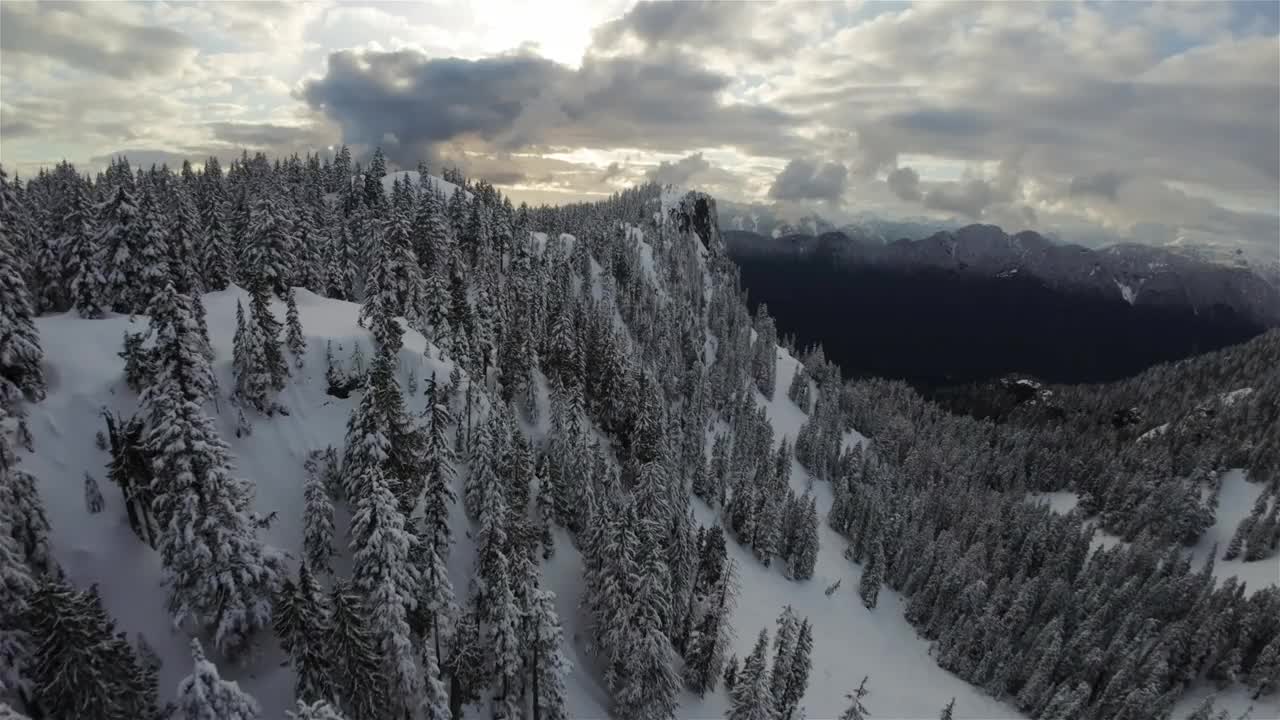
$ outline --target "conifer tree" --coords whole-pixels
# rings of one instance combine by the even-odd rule
[[[347,720],[345,716],[335,707],[326,700],[318,700],[310,704],[298,699],[296,709],[287,712],[287,720]]]
[[[238,683],[221,679],[217,667],[206,658],[198,640],[194,639],[190,642],[194,667],[192,673],[178,685],[178,710],[182,720],[258,720],[261,716],[260,708],[254,699],[239,688]]]
[[[955,703],[954,696],[942,710],[940,716],[940,720],[953,720],[953,715]]]
[[[295,240],[292,235],[292,230],[274,196],[274,192],[269,188],[254,197],[245,238],[245,253],[241,267],[244,277],[243,284],[252,291],[260,289],[267,293],[284,294],[295,261],[294,252]]]
[[[379,466],[375,464],[367,468],[362,483],[366,491],[359,497],[352,521],[353,585],[365,598],[372,617],[371,630],[381,653],[389,683],[391,709],[398,716],[410,716],[421,700],[421,680],[412,643],[407,614],[416,607],[416,570],[409,562],[414,537],[405,529],[404,519]]]
[[[142,672],[133,649],[123,636],[115,634],[115,624],[105,613],[95,590],[79,592],[56,580],[43,582],[31,597],[27,630],[40,641],[33,649],[28,672],[33,688],[32,699],[41,710],[53,717],[88,717],[129,720],[154,716],[156,697],[142,681]]]
[[[859,687],[852,693],[845,695],[850,703],[849,707],[839,716],[839,720],[866,720],[869,716],[868,712],[862,703],[862,699],[870,693],[866,687],[867,677],[864,677]]]
[[[309,472],[304,487],[304,549],[306,561],[316,572],[329,573],[331,569],[331,560],[334,554],[333,542],[334,532],[334,508],[324,479],[319,471]]]
[[[300,369],[305,365],[306,340],[303,334],[297,306],[295,290],[291,287],[287,293],[286,332],[285,344],[293,355],[295,367]]]
[[[201,275],[205,288],[211,291],[225,290],[231,284],[232,274],[232,252],[231,229],[226,219],[227,207],[224,202],[218,201],[209,208],[205,229],[205,244],[201,251]]]
[[[123,185],[118,185],[112,196],[96,209],[99,230],[95,244],[100,252],[102,272],[105,279],[105,296],[114,312],[131,313],[143,311],[146,307],[140,303],[135,286],[142,274],[142,259],[143,247],[146,240],[146,229],[135,198],[130,189]]]
[[[10,407],[21,394],[36,402],[44,398],[46,387],[41,364],[43,356],[33,318],[31,297],[22,275],[18,250],[13,245],[7,228],[0,228],[0,402]],[[15,201],[0,171],[0,221],[9,218],[10,207]]]
[[[159,546],[169,589],[169,606],[177,622],[188,617],[213,634],[216,645],[224,654],[234,655],[246,649],[254,633],[269,623],[271,596],[278,580],[279,560],[262,546],[250,521],[251,485],[232,475],[229,450],[202,407],[212,394],[212,375],[187,298],[175,292],[170,283],[156,297],[150,309],[152,335],[155,339],[155,376],[140,400],[150,420],[145,442],[153,450],[157,495],[153,504],[161,530]]]
[[[142,234],[141,242],[138,249],[138,272],[130,280],[136,310],[144,310],[150,306],[154,298],[162,292],[166,284],[172,283],[178,289],[178,284],[174,282],[170,261],[169,237],[162,211],[152,191],[148,189],[142,192],[138,220]]]
[[[564,656],[562,632],[558,615],[555,608],[555,594],[539,587],[530,588],[531,597],[529,614],[530,638],[529,648],[533,720],[567,720],[565,680],[572,671],[572,663]]]
[[[807,689],[809,677],[812,665],[811,656],[813,640],[812,635],[812,626],[806,617],[800,625],[790,663],[790,675],[784,692],[775,699],[778,704],[780,720],[790,720],[794,715]]]
[[[29,630],[28,604],[31,596],[38,586],[32,572],[11,532],[11,524],[6,512],[0,512],[0,693],[23,686],[24,666],[28,660],[31,649],[31,638]],[[8,439],[0,432],[0,451]],[[1,465],[0,472],[9,472]]]
[[[865,606],[869,609],[874,609],[877,603],[879,591],[883,583],[885,558],[880,534],[877,532],[873,537],[868,555],[868,560],[863,569],[859,587],[859,593]]]
[[[730,693],[731,703],[726,714],[727,720],[772,720],[775,716],[774,700],[770,688],[770,678],[767,667],[768,637],[767,630],[762,629],[753,650],[744,663],[740,674]]]
[[[300,565],[297,583],[287,578],[277,595],[273,618],[274,630],[283,650],[288,654],[295,673],[295,696],[300,700],[318,700],[332,697],[334,688],[331,673],[331,659],[326,652],[327,635],[331,630],[329,615],[321,589],[304,562]]]
[[[775,702],[775,706],[779,714],[783,714],[785,710],[781,705],[792,676],[791,664],[800,622],[789,605],[784,608],[777,621],[777,628],[774,640],[774,659],[769,681],[770,692]]]
[[[62,220],[65,233],[61,242],[66,249],[67,267],[67,284],[71,306],[84,318],[99,318],[105,313],[107,306],[105,294],[106,280],[103,275],[95,231],[96,220],[86,185],[82,183],[74,183],[68,215]]]
[[[332,664],[332,673],[337,697],[352,720],[379,720],[386,717],[385,710],[388,706],[388,690],[379,649],[370,629],[365,607],[348,582],[340,580],[335,582],[330,591],[331,629],[327,636],[326,655]]]

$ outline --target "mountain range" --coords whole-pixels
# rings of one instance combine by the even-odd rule
[[[849,374],[886,374],[929,385],[988,378],[1019,370],[1062,382],[1100,381],[1126,376],[1157,362],[1179,358],[1242,341],[1280,323],[1280,291],[1274,283],[1255,272],[1148,245],[1124,244],[1097,249],[1060,243],[1028,230],[1010,235],[994,225],[971,225],[914,239],[883,240],[870,233],[834,231],[773,238],[747,231],[725,231],[725,241],[754,303],[764,302],[784,327],[792,328],[801,343],[821,342]],[[855,334],[834,318],[853,306],[879,309]]]

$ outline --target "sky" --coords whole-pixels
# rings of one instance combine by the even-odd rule
[[[522,201],[556,203],[595,198],[648,179],[704,188],[723,200],[764,205],[783,215],[816,212],[837,222],[864,213],[999,224],[1008,230],[1033,229],[1089,245],[1122,241],[1203,244],[1280,260],[1280,2],[1158,3],[635,3],[613,0],[345,3],[205,2],[29,2],[0,1],[0,163],[21,175],[64,159],[91,170],[122,152],[135,164],[237,157],[242,148],[274,154],[325,150],[347,143],[359,158],[380,145],[394,167],[457,165]]]

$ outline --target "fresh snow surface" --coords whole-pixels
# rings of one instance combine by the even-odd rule
[[[1153,428],[1137,438],[1137,442],[1143,442],[1155,439],[1167,432],[1170,426],[1169,423],[1165,423]]]
[[[1233,575],[1247,583],[1248,590],[1252,591],[1270,585],[1280,585],[1280,562],[1275,557],[1253,562],[1244,562],[1239,558],[1229,561],[1223,560],[1222,555],[1241,521],[1250,514],[1258,498],[1266,488],[1264,484],[1248,482],[1244,470],[1234,469],[1224,473],[1214,523],[1202,536],[1193,549],[1194,562],[1202,563],[1216,544],[1218,548],[1218,555],[1215,561],[1214,573],[1220,580]],[[1280,698],[1276,698],[1277,708],[1280,711]]]
[[[131,636],[141,631],[161,656],[160,685],[167,699],[191,668],[185,633],[172,630],[165,606],[159,555],[138,541],[128,527],[119,490],[104,479],[108,454],[94,446],[94,434],[104,426],[98,410],[105,408],[128,416],[137,411],[137,398],[123,383],[123,362],[117,355],[125,331],[145,330],[148,318],[119,316],[90,321],[67,313],[37,320],[46,354],[50,396],[28,410],[36,451],[24,456],[23,467],[36,475],[53,529],[52,540],[56,555],[78,587],[97,583],[107,610]],[[822,520],[820,532],[821,548],[814,579],[799,583],[786,579],[777,563],[767,569],[735,542],[728,543],[740,575],[742,590],[734,620],[734,652],[744,658],[762,626],[773,631],[776,618],[787,603],[816,625],[812,679],[803,703],[807,718],[835,718],[846,706],[844,695],[870,674],[868,706],[877,718],[932,718],[954,696],[957,718],[1018,718],[1020,714],[938,667],[928,653],[928,646],[903,619],[903,599],[886,588],[875,611],[865,610],[856,593],[861,570],[842,556],[845,544]],[[245,292],[236,288],[204,296],[221,394],[218,407],[208,406],[232,450],[238,473],[256,485],[255,509],[261,514],[278,512],[278,519],[261,537],[296,557],[301,549],[303,461],[309,450],[341,446],[347,418],[359,395],[343,400],[325,394],[325,342],[332,340],[335,359],[345,364],[358,341],[367,361],[372,358],[371,337],[355,323],[359,306],[297,290],[299,313],[309,343],[304,370],[296,371],[278,398],[291,414],[265,418],[252,415],[253,434],[235,438],[235,411],[225,399],[232,382],[230,364],[236,300],[248,304]],[[543,566],[547,585],[555,591],[566,640],[566,654],[576,667],[567,684],[570,717],[606,718],[609,699],[592,658],[586,654],[587,630],[578,607],[583,585],[581,556],[563,533],[557,533],[556,555]],[[258,657],[240,668],[223,662],[223,677],[236,680],[262,704],[263,718],[279,719],[292,704],[292,674],[274,641],[266,641]],[[784,393],[799,363],[780,350],[775,395],[769,402],[759,395],[780,437],[794,437],[806,416]],[[400,358],[402,387],[413,367],[421,384],[434,372],[445,378],[452,368],[419,333],[409,330]],[[450,554],[450,576],[461,598],[471,573],[475,552],[460,502],[451,518],[457,541]],[[728,701],[723,686],[703,698],[684,692],[678,714],[682,718],[723,717]],[[830,486],[812,480],[798,464],[793,464],[792,487],[801,492],[811,483],[822,515],[831,507]],[[84,508],[82,477],[86,470],[98,478],[106,500],[105,511],[91,515]],[[349,519],[339,506],[336,519],[336,545],[344,543]],[[717,523],[717,514],[695,499],[695,511],[701,524]],[[408,411],[417,415],[422,409],[421,394],[408,400]],[[537,438],[546,434],[546,421],[525,429]],[[540,403],[546,411],[546,381],[538,375]],[[486,717],[489,709],[469,705],[468,717]],[[829,598],[823,590],[839,578],[843,585]],[[284,305],[276,301],[272,309],[283,320]],[[845,442],[859,442],[862,437],[850,432]],[[346,559],[340,555],[337,569],[345,571]]]
[[[1118,280],[1113,280],[1120,291],[1123,299],[1129,304],[1132,305],[1136,302],[1137,292],[1130,286]]]
[[[1220,396],[1221,401],[1224,406],[1232,406],[1239,400],[1248,396],[1254,392],[1253,387],[1246,387],[1225,393]]]

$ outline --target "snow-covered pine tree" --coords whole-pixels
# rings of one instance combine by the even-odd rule
[[[137,304],[135,286],[142,273],[141,267],[143,247],[146,240],[146,230],[137,202],[131,190],[119,184],[110,198],[97,207],[98,231],[95,244],[101,254],[100,261],[105,282],[105,296],[113,311],[125,313],[141,312],[146,307]]]
[[[9,414],[0,404],[0,521],[7,525],[10,537],[16,541],[20,556],[31,572],[37,575],[49,574],[57,577],[61,572],[53,555],[49,537],[50,526],[37,485],[36,478],[18,467],[18,460],[9,435]]]
[[[258,720],[262,715],[257,701],[239,688],[238,683],[221,679],[217,666],[206,658],[198,639],[191,639],[193,670],[178,686],[178,711],[182,720]]]
[[[68,212],[63,221],[64,235],[61,241],[66,253],[67,286],[71,305],[83,318],[100,318],[108,307],[105,295],[106,283],[102,268],[95,230],[96,218],[86,183],[75,183]]]
[[[953,720],[955,701],[954,696],[946,706],[942,709],[939,720]]]
[[[801,621],[792,655],[789,664],[790,676],[781,695],[775,697],[779,714],[779,720],[791,720],[795,715],[799,705],[806,692],[812,665],[811,655],[813,642],[812,627],[807,617]]]
[[[31,636],[40,640],[33,648],[26,673],[31,680],[33,704],[50,717],[101,718],[105,720],[135,720],[155,717],[155,693],[141,682],[142,674],[137,657],[123,634],[117,636],[114,623],[103,610],[95,589],[85,592],[76,591],[59,580],[47,580],[32,594],[26,622]]]
[[[216,200],[209,209],[205,225],[205,245],[200,250],[201,279],[205,288],[211,291],[225,290],[231,284],[232,274],[232,248],[231,229],[226,218],[229,208],[224,201]]]
[[[131,277],[131,292],[135,309],[144,310],[150,306],[153,299],[162,292],[166,284],[173,283],[177,289],[171,270],[168,225],[163,209],[151,190],[147,189],[142,192],[137,221],[142,234],[138,252],[138,273]]]
[[[726,713],[727,720],[772,720],[775,716],[774,698],[770,689],[770,678],[767,665],[767,655],[769,643],[767,629],[761,629],[756,644],[744,663],[741,671],[730,693],[731,701]]]
[[[533,720],[567,720],[565,682],[574,667],[564,654],[563,639],[559,618],[555,606],[555,594],[538,586],[530,589],[530,606],[528,623],[530,636],[528,655],[530,664],[532,716]]]
[[[874,609],[877,603],[879,591],[883,583],[885,567],[885,556],[880,532],[875,532],[871,540],[867,563],[864,565],[859,587],[859,593],[864,605],[869,609]]]
[[[254,385],[262,385],[268,390],[258,400],[262,405],[257,409],[269,413],[273,400],[269,395],[282,389],[289,374],[288,365],[285,359],[280,335],[283,327],[272,311],[270,304],[270,295],[266,285],[256,285],[250,289],[250,305],[249,328],[257,335],[254,346],[259,353],[251,363],[254,373],[259,376]]]
[[[448,434],[448,427],[452,422],[446,394],[438,383],[434,372],[425,389],[426,402],[423,412],[425,423],[425,442],[423,506],[423,518],[427,535],[435,552],[442,560],[448,558],[452,537],[449,527],[449,508],[457,501],[453,488],[455,476],[454,466],[455,456]]]
[[[6,693],[27,684],[23,678],[31,649],[28,609],[30,598],[37,588],[37,582],[12,532],[11,522],[7,512],[0,511],[0,693]],[[4,450],[4,445],[9,439],[0,431],[0,450]],[[0,472],[9,472],[6,465],[0,465]]]
[[[732,618],[739,590],[735,562],[725,559],[723,566],[712,572],[704,568],[699,570],[700,584],[705,583],[710,590],[703,604],[705,609],[693,628],[686,653],[685,681],[688,686],[700,695],[709,690],[713,691],[725,667],[725,661],[733,637]],[[723,535],[720,533],[720,547],[723,552]],[[732,674],[736,677],[736,669]],[[714,574],[714,578],[707,577]]]
[[[866,720],[869,716],[868,712],[861,700],[868,695],[869,691],[866,687],[868,677],[864,677],[861,683],[857,689],[851,693],[846,695],[846,699],[851,703],[846,710],[839,715],[839,720]]]
[[[296,709],[286,712],[287,720],[347,720],[345,716],[333,705],[329,701],[320,700],[310,703],[298,700]]]
[[[303,514],[304,532],[304,548],[305,560],[316,572],[327,573],[331,572],[331,561],[334,554],[333,540],[334,534],[334,508],[320,467],[309,468],[304,488],[304,510]]]
[[[251,290],[261,288],[266,292],[284,296],[295,260],[294,249],[296,244],[291,225],[280,205],[274,188],[267,187],[261,189],[253,199],[245,239],[245,251],[240,268],[244,277],[243,284]]]
[[[790,605],[784,607],[777,621],[777,629],[774,638],[774,658],[769,680],[770,695],[774,700],[774,706],[779,715],[785,714],[781,703],[792,676],[791,662],[793,658],[800,622]]]
[[[20,395],[35,401],[43,399],[46,389],[41,363],[43,355],[33,317],[31,298],[23,276],[17,248],[13,245],[7,228],[0,228],[0,403],[11,408]],[[0,220],[7,218],[12,204],[16,202],[0,170]]]
[[[336,580],[330,590],[331,630],[327,635],[326,654],[332,664],[332,673],[337,697],[352,720],[381,720],[386,717],[389,700],[387,682],[377,642],[370,630],[368,614],[364,605],[347,580]]]
[[[422,685],[411,637],[407,614],[416,606],[418,578],[410,560],[414,538],[405,528],[404,518],[378,464],[367,467],[361,484],[365,490],[358,500],[352,521],[353,587],[363,595],[372,617],[371,630],[380,651],[389,683],[391,711],[396,716],[410,717],[421,700]]]
[[[332,630],[325,596],[310,572],[307,563],[300,564],[297,582],[287,578],[276,597],[273,618],[274,630],[283,650],[289,655],[295,675],[295,697],[300,700],[318,700],[334,697],[334,684],[331,671],[332,662],[326,652],[327,634]]]
[[[286,331],[285,343],[294,358],[295,367],[299,369],[303,368],[305,363],[305,356],[307,345],[300,321],[298,310],[295,290],[291,287],[287,292]]]
[[[813,576],[819,549],[819,521],[815,498],[807,494],[799,500],[804,513],[799,520],[795,544],[788,562],[788,567],[791,577],[796,580],[807,580]]]
[[[518,688],[523,662],[523,653],[519,636],[519,629],[522,621],[521,614],[511,587],[509,560],[499,551],[491,579],[487,580],[486,595],[488,614],[485,640],[493,698],[493,717],[513,719],[519,717],[521,708]]]
[[[263,547],[248,516],[252,495],[250,484],[232,475],[229,450],[202,406],[212,394],[212,376],[188,299],[168,283],[149,307],[155,347],[155,375],[140,400],[149,420],[145,443],[152,450],[155,475],[155,514],[161,529],[159,545],[169,591],[169,607],[177,622],[189,617],[203,629],[213,633],[216,647],[227,656],[246,651],[256,631],[269,624],[271,596],[278,582],[280,559]]]
[[[206,238],[202,221],[193,199],[187,190],[180,188],[173,195],[174,207],[167,224],[167,259],[171,279],[178,291],[185,294],[195,294],[205,289],[198,260],[206,244]]]

